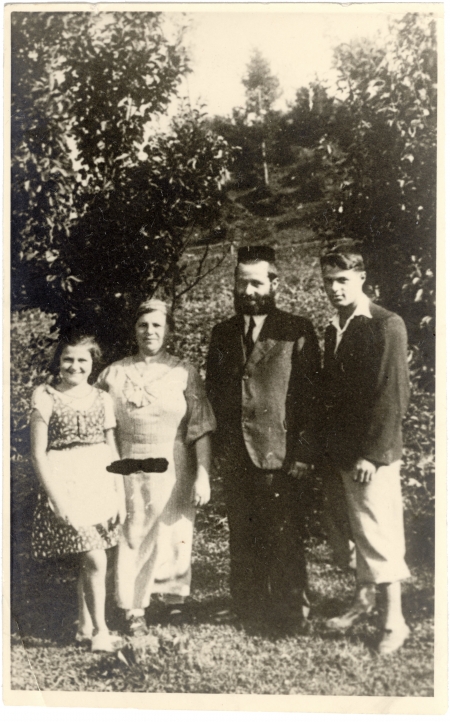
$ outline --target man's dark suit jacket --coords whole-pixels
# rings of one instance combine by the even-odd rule
[[[407,335],[404,321],[397,315],[371,302],[370,311],[372,318],[357,316],[352,319],[335,354],[336,328],[330,324],[326,331],[322,396],[325,408],[325,438],[324,449],[330,458],[344,470],[351,468],[358,458],[364,458],[378,465],[387,465],[401,458],[402,450],[402,419],[406,411],[409,398],[409,380],[407,360]]]
[[[215,444],[219,454],[233,453],[233,441],[238,433],[242,436],[249,456],[255,466],[267,470],[281,469],[294,460],[310,462],[314,454],[314,427],[317,415],[317,384],[320,374],[320,357],[317,339],[311,323],[306,319],[275,309],[266,319],[249,359],[246,364],[243,342],[244,318],[235,316],[217,325],[213,330],[207,363],[206,389],[217,420]]]

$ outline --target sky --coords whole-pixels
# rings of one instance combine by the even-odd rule
[[[269,63],[272,71],[279,79],[283,94],[277,102],[278,109],[286,108],[286,101],[294,100],[296,90],[312,81],[317,75],[320,79],[331,75],[333,48],[356,37],[371,38],[378,32],[387,34],[388,14],[360,13],[351,8],[338,5],[330,12],[271,12],[266,9],[261,12],[218,11],[189,13],[190,28],[187,33],[186,42],[191,58],[192,71],[183,83],[182,92],[195,104],[199,99],[205,103],[210,114],[228,115],[234,106],[242,106],[244,102],[244,90],[242,80],[253,49],[258,48]]]

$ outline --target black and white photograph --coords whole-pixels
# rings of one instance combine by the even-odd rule
[[[10,356],[10,489],[3,512],[9,601],[4,666],[5,703],[35,705],[38,693],[100,693],[98,706],[152,704],[157,694],[169,710],[175,697],[203,696],[200,709],[225,709],[237,697],[262,712],[272,696],[288,711],[336,711],[337,698],[348,699],[340,711],[385,711],[444,712],[447,686],[446,558],[445,535],[445,458],[435,447],[436,398],[442,425],[445,388],[440,384],[443,316],[436,316],[437,277],[443,274],[443,236],[439,194],[438,129],[442,130],[443,5],[439,3],[90,5],[9,5],[4,18],[7,58],[5,82],[7,177],[5,273],[12,272],[4,309]]]

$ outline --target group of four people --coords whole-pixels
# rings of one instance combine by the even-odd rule
[[[142,303],[133,322],[137,353],[109,366],[100,375],[94,388],[89,385],[100,353],[94,338],[84,335],[62,338],[54,360],[54,382],[37,388],[33,396],[32,447],[34,465],[43,489],[36,511],[33,533],[33,553],[40,558],[72,552],[82,553],[79,593],[78,639],[89,639],[93,650],[109,650],[119,643],[108,630],[104,619],[106,550],[117,545],[115,583],[117,604],[124,609],[128,635],[147,634],[145,614],[152,594],[159,593],[166,605],[168,619],[175,621],[190,590],[190,567],[195,507],[209,501],[210,443],[224,486],[230,534],[230,587],[233,606],[218,618],[264,619],[302,629],[307,625],[309,602],[302,527],[302,490],[314,465],[319,467],[324,480],[326,524],[337,562],[348,567],[353,546],[357,586],[354,604],[345,615],[327,620],[327,627],[344,631],[375,606],[377,585],[384,592],[383,627],[378,649],[383,655],[401,647],[410,632],[402,615],[400,582],[407,577],[400,478],[401,425],[408,399],[406,332],[402,319],[371,302],[363,290],[366,277],[363,258],[357,247],[345,241],[320,258],[325,289],[336,314],[326,332],[324,364],[321,368],[319,345],[310,321],[276,308],[278,280],[274,249],[263,245],[239,248],[234,284],[235,316],[214,327],[207,360],[206,392],[195,368],[166,352],[167,340],[174,323],[167,305],[155,299]],[[109,457],[109,470],[123,474],[123,487],[105,467]]]

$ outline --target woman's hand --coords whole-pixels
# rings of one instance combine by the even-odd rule
[[[209,473],[211,462],[211,448],[209,434],[206,434],[195,441],[195,446],[197,461],[197,475],[193,486],[191,502],[196,506],[202,506],[210,501],[210,493]]]
[[[124,506],[120,506],[118,514],[119,522],[122,526],[124,525],[127,518],[127,514],[126,509]]]
[[[126,503],[124,495],[123,494],[118,497],[120,498],[118,515],[120,524],[124,525],[127,518],[127,514]]]
[[[118,511],[119,521],[123,526],[127,518],[127,514],[126,499],[123,477],[119,477],[115,482],[117,495],[118,499]]]
[[[209,502],[211,493],[209,480],[209,476],[204,469],[200,469],[196,479],[193,486],[192,495],[192,503],[197,507],[205,505]]]

